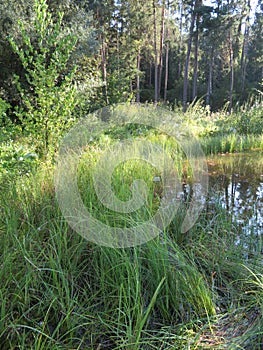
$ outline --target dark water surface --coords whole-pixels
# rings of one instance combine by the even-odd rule
[[[247,237],[254,238],[257,243],[262,242],[263,230],[263,152],[252,152],[241,154],[224,154],[206,158],[207,162],[209,175],[209,185],[208,204],[212,205],[218,203],[230,213],[233,222],[235,222],[239,228],[240,233]]]
[[[209,173],[209,196],[212,201],[214,197],[219,198],[224,208],[233,214],[233,218],[241,225],[257,228],[263,233],[263,153],[258,153],[255,152],[247,154],[227,154],[214,157],[207,160]]]
[[[257,151],[248,153],[223,154],[211,157],[207,156],[206,159],[208,169],[209,189],[207,197],[203,202],[206,207],[205,211],[211,220],[214,216],[218,215],[218,208],[225,208],[229,214],[229,218],[234,225],[232,234],[235,234],[237,244],[251,251],[263,254],[263,152]],[[192,186],[186,179],[184,189],[181,193],[182,198],[191,198],[193,191]]]

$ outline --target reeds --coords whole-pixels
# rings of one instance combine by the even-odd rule
[[[180,224],[183,220],[186,208],[182,203],[173,221],[160,236],[138,247],[124,248],[110,248],[98,246],[85,240],[70,228],[63,217],[56,201],[53,180],[53,168],[44,164],[36,173],[5,185],[1,195],[1,219],[0,224],[1,264],[0,349],[144,349],[202,349],[209,346],[215,349],[261,349],[263,343],[262,310],[262,258],[260,250],[246,252],[236,241],[237,228],[232,222],[229,215],[218,202],[212,214],[204,211],[195,226],[187,233],[181,233]],[[82,198],[93,215],[107,223],[124,227],[137,221],[147,220],[155,211],[158,206],[161,194],[153,195],[156,189],[151,177],[156,175],[153,168],[139,162],[128,162],[115,171],[112,181],[114,190],[123,201],[129,198],[132,177],[145,179],[150,190],[147,199],[148,207],[135,214],[114,216],[99,204],[92,183],[92,171],[98,159],[99,149],[95,147],[87,152],[78,170],[78,183]],[[183,169],[182,160],[174,158],[179,169]],[[230,145],[235,139],[229,139]],[[130,180],[128,174],[133,174]]]

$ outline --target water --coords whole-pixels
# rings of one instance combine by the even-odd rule
[[[209,159],[208,158],[209,182],[211,201],[215,195],[218,199],[218,195],[223,207],[227,209],[233,216],[233,218],[238,224],[256,228],[263,233],[263,154],[259,153],[251,153],[247,154],[231,154],[217,156]]]
[[[245,154],[227,154],[215,156],[207,159],[209,178],[209,188],[208,203],[212,208],[215,203],[218,203],[229,212],[233,223],[235,223],[238,229],[237,242],[246,246],[251,243],[257,246],[256,251],[263,249],[257,245],[262,245],[263,227],[263,153],[259,152],[252,152]]]
[[[229,217],[233,224],[233,229],[236,239],[236,243],[247,250],[263,254],[263,152],[249,152],[251,153],[233,154],[224,154],[206,158],[208,170],[209,184],[209,189],[207,197],[205,198],[207,215],[212,217],[218,214],[218,205],[227,210]],[[191,184],[184,184],[184,191],[180,193],[182,199],[191,199],[193,188]]]

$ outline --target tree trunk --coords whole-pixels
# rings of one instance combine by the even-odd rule
[[[103,90],[104,88],[104,94],[106,101],[107,105],[109,102],[108,98],[107,81],[107,76],[106,59],[106,47],[103,36],[102,38],[101,53],[101,62],[102,76],[104,85]]]
[[[198,59],[199,41],[199,25],[200,17],[199,15],[197,16],[196,25],[195,41],[194,56],[194,68],[193,83],[192,100],[194,100],[197,96],[197,89],[198,71]]]
[[[158,91],[158,99],[160,99],[161,85],[162,74],[163,62],[163,53],[164,35],[165,17],[165,3],[163,3],[162,8],[161,22],[160,41],[159,61],[159,72]]]
[[[192,9],[191,20],[187,49],[187,53],[185,63],[184,77],[183,94],[183,110],[186,111],[187,107],[187,100],[188,80],[188,75],[189,67],[190,57],[192,42],[193,32],[196,15],[195,10],[196,10],[197,2],[199,0],[195,0],[194,3],[194,8]]]
[[[136,86],[136,102],[139,103],[140,101],[140,59],[141,61],[140,50],[137,56],[137,69]]]
[[[247,60],[248,45],[249,39],[249,34],[250,14],[251,8],[250,4],[250,0],[248,0],[247,4],[248,10],[248,11],[246,19],[244,35],[242,48],[241,63],[241,92],[243,92],[245,87],[246,72]]]
[[[165,73],[164,90],[164,102],[166,102],[167,98],[167,88],[168,82],[169,66],[169,41],[167,41],[166,44],[166,54],[165,69]]]
[[[228,34],[229,48],[229,56],[230,74],[230,81],[229,98],[229,110],[230,114],[232,112],[233,104],[233,97],[234,79],[234,70],[233,53],[233,47],[231,31],[229,30]]]
[[[120,43],[119,36],[119,32],[117,29],[117,67],[118,75],[118,79],[120,79]]]
[[[214,49],[212,45],[211,50],[211,51],[209,63],[209,71],[207,87],[206,101],[206,105],[210,105],[211,107],[211,98],[210,100],[212,93],[212,85],[213,73],[214,55]]]
[[[183,38],[183,1],[181,2],[180,11],[180,17],[179,28],[180,36],[179,45],[178,54],[179,58],[178,73],[178,79],[180,79],[182,71],[182,56]]]
[[[151,88],[152,82],[152,65],[150,61],[149,72],[149,85]]]
[[[154,103],[157,104],[158,100],[158,60],[157,41],[157,32],[156,13],[156,0],[153,0],[153,8],[154,26],[154,46],[155,64],[155,72],[154,91]]]

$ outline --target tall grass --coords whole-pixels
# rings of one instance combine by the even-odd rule
[[[261,136],[255,135],[239,135],[234,133],[232,134],[215,136],[211,136],[203,137],[199,139],[203,150],[206,155],[212,154],[211,155],[219,153],[228,153],[241,152],[255,150],[263,150],[263,133]]]
[[[194,101],[188,108],[185,114],[176,111],[178,118],[186,127],[190,129],[195,136],[198,137],[202,145],[205,154],[213,154],[231,152],[229,153],[247,151],[257,149],[263,149],[263,102],[261,97],[254,97],[241,106],[237,105],[231,114],[227,111],[228,109],[227,105],[217,112],[211,112],[209,106],[204,106],[202,100]]]
[[[226,211],[218,203],[212,216],[205,211],[193,229],[187,233],[182,234],[179,228],[186,211],[183,204],[169,227],[157,238],[139,247],[118,249],[97,246],[85,240],[68,226],[60,212],[55,197],[52,166],[42,165],[34,175],[20,178],[17,182],[2,184],[1,199],[0,243],[2,248],[1,258],[0,317],[0,339],[1,349],[149,349],[201,349],[210,344],[214,348],[232,348],[261,349],[263,340],[262,317],[262,258],[259,251],[247,253],[236,241],[237,230]],[[85,163],[79,167],[79,186],[83,199],[87,204],[97,199],[91,184],[91,174],[97,158],[98,149],[94,148],[86,154]],[[153,193],[156,189],[150,179],[155,175],[151,167],[147,168],[138,163],[127,163],[121,170],[147,180]],[[127,199],[130,181],[125,182],[117,170],[113,177],[114,188],[121,198]],[[151,205],[149,210],[143,211],[131,220],[147,220],[147,215],[152,214],[159,202],[158,195],[147,198]],[[106,217],[107,212],[101,207],[93,214],[113,224],[113,217]],[[235,315],[239,315],[239,322],[237,327]]]

